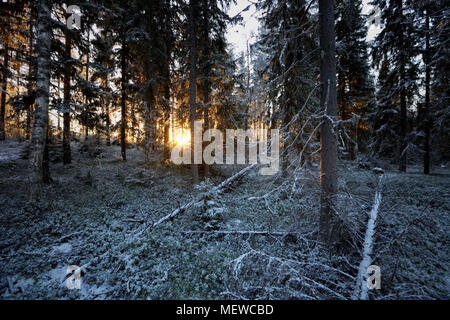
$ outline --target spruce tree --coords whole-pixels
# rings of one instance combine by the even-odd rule
[[[386,1],[382,0],[375,0],[371,3],[381,9],[381,20],[383,28],[374,41],[372,54],[374,66],[379,69],[377,100],[377,111],[374,120],[375,139],[374,148],[379,155],[393,159],[395,158],[401,172],[406,171],[407,160],[408,134],[408,112],[412,110],[415,96],[417,92],[417,83],[418,65],[416,58],[418,54],[417,37],[417,32],[415,24],[416,13],[411,6],[411,1],[397,0]]]
[[[361,12],[362,8],[362,0],[338,0],[336,6],[336,30],[337,52],[337,82],[338,108],[340,119],[347,123],[344,127],[345,131],[343,134],[345,143],[345,151],[350,154],[350,159],[355,159],[358,146],[362,144],[357,138],[365,136],[360,132],[365,127],[360,119],[364,119],[370,111],[369,106],[369,102],[373,99],[374,89],[373,83],[369,73],[369,56],[368,45],[366,41],[367,29],[365,19]],[[352,118],[356,121],[347,121]]]

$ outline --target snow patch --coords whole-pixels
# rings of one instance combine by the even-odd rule
[[[53,246],[53,252],[56,253],[60,253],[67,254],[71,252],[72,250],[72,245],[68,243],[64,243],[58,246]]]

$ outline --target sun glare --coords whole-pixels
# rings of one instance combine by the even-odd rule
[[[190,131],[185,129],[177,129],[172,140],[177,146],[188,146],[190,143],[191,138]]]

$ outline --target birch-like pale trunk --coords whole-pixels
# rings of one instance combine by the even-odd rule
[[[38,56],[37,58],[36,103],[33,127],[30,149],[31,151],[30,157],[32,170],[30,179],[31,185],[30,200],[34,201],[39,195],[44,178],[44,156],[48,125],[49,96],[50,76],[51,72],[50,57],[51,33],[51,5],[49,0],[39,0],[37,4],[38,11],[37,30],[37,48]]]

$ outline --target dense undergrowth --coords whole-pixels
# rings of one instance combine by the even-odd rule
[[[292,178],[262,177],[255,171],[230,189],[212,195],[174,219],[153,229],[148,227],[153,222],[222,181],[225,177],[217,176],[206,179],[199,186],[192,186],[188,169],[167,165],[146,164],[141,150],[129,149],[129,162],[120,161],[118,149],[105,147],[94,157],[74,151],[74,161],[68,167],[58,163],[51,163],[52,183],[44,188],[45,200],[34,204],[27,203],[28,183],[27,172],[28,162],[18,156],[17,149],[24,146],[11,141],[0,144],[0,294],[3,299],[289,299],[351,299],[354,293],[357,270],[361,257],[360,251],[376,185],[376,176],[370,171],[348,164],[340,169],[339,217],[343,220],[346,243],[342,255],[329,255],[317,240],[319,200],[318,173],[314,168],[301,170]],[[379,223],[376,230],[373,262],[381,267],[383,289],[369,293],[372,299],[449,298],[449,264],[448,255],[450,170],[437,169],[435,174],[425,177],[413,170],[404,176],[388,169],[385,174]],[[68,265],[83,266],[82,290],[68,290],[64,281]]]

